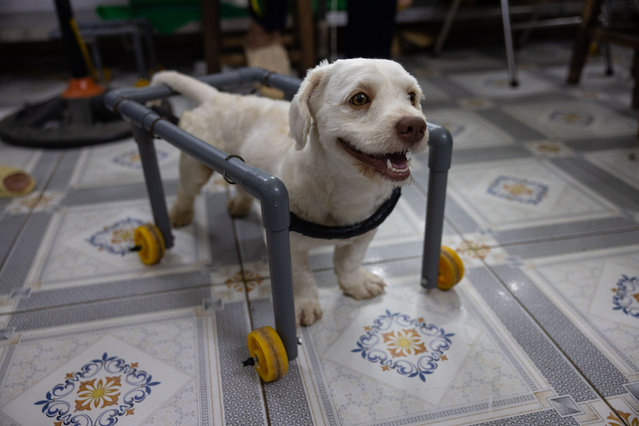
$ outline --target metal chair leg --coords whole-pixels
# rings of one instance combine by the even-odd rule
[[[514,48],[513,43],[511,26],[509,4],[508,0],[501,0],[501,5],[502,19],[504,31],[505,46],[508,68],[509,78],[511,87],[517,87],[519,83],[517,76],[517,68],[515,60]]]

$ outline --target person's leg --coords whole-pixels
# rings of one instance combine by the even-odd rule
[[[372,2],[368,0],[347,0],[348,23],[346,31],[346,56],[352,58],[360,57],[373,58],[390,58],[392,40],[395,26],[395,18],[397,7],[397,0],[382,0],[378,2]]]
[[[253,22],[257,23],[267,33],[278,33],[284,30],[286,26],[286,19],[288,11],[288,0],[249,0],[249,12]]]

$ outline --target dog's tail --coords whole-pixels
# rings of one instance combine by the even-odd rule
[[[194,78],[175,71],[162,71],[153,75],[151,84],[165,84],[175,91],[200,104],[219,93],[218,90],[211,86]]]

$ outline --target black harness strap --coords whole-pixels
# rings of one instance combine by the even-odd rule
[[[325,239],[345,239],[354,237],[365,233],[376,228],[387,218],[394,208],[401,194],[401,189],[398,187],[393,190],[391,197],[384,202],[375,213],[366,219],[358,223],[345,226],[327,226],[313,223],[305,220],[299,217],[292,212],[290,214],[290,231],[296,232],[312,238]]]

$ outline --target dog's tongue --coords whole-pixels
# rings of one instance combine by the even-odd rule
[[[386,176],[392,180],[399,181],[407,179],[410,175],[410,171],[407,158],[405,153],[396,153],[377,155],[369,155],[357,150],[343,140],[339,139],[339,141],[347,152],[357,159],[373,167],[377,172]]]
[[[401,153],[394,153],[396,154],[391,154],[387,156],[392,166],[397,169],[406,169],[408,166],[408,160],[405,154]]]

